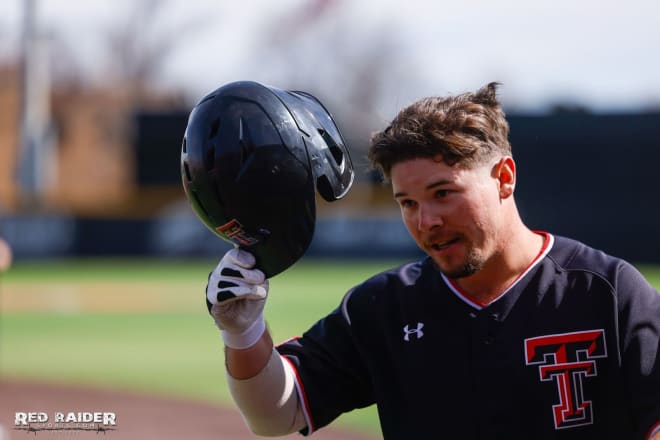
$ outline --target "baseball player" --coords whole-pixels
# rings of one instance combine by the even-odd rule
[[[11,266],[13,257],[11,248],[8,242],[0,236],[0,274],[8,270]]]
[[[348,291],[336,308],[300,336],[275,347],[264,322],[263,310],[269,283],[250,252],[236,249],[227,252],[209,278],[206,294],[212,315],[225,341],[227,379],[232,394],[249,427],[259,435],[311,434],[347,411],[376,404],[384,439],[660,439],[660,295],[631,264],[573,240],[529,228],[522,222],[515,203],[516,167],[508,140],[508,125],[496,96],[497,83],[492,83],[473,93],[421,100],[402,110],[387,128],[373,137],[368,156],[389,180],[407,230],[427,257],[376,275]]]

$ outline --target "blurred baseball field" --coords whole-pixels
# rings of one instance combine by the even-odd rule
[[[189,261],[121,259],[95,259],[34,262],[17,262],[0,280],[0,378],[30,380],[144,392],[169,397],[182,397],[232,405],[225,385],[223,347],[219,333],[206,311],[204,293],[207,277],[216,262],[207,260]],[[266,308],[267,321],[276,343],[298,335],[339,304],[343,295],[348,289],[376,272],[400,263],[395,261],[303,261],[287,271],[273,278]],[[372,433],[379,432],[376,410],[372,408],[343,415],[337,423],[345,427]]]
[[[205,260],[192,261],[111,259],[38,262],[17,262],[0,280],[0,378],[14,378],[144,392],[168,397],[177,396],[230,405],[230,398],[225,385],[223,349],[219,333],[207,313],[204,301],[204,289],[207,277],[216,262]],[[319,318],[337,306],[346,290],[378,271],[402,263],[395,261],[337,261],[303,260],[288,271],[273,278],[266,308],[267,321],[276,342],[299,335]],[[379,433],[376,411],[370,408],[341,416],[337,424],[372,433]],[[660,288],[660,266],[640,266],[641,270],[656,288]]]

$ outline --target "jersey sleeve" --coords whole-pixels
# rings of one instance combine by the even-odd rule
[[[342,413],[374,403],[373,393],[368,374],[347,318],[342,312],[342,307],[351,295],[349,291],[341,306],[312,326],[302,337],[289,340],[278,346],[277,350],[288,360],[295,371],[299,395],[308,423],[308,427],[300,431],[303,435],[307,435],[331,422]]]
[[[647,440],[660,426],[660,295],[635,268],[627,264],[618,269],[617,285],[619,316],[619,335],[622,348],[622,365],[626,381],[627,395],[631,403],[632,416],[637,427],[637,438]]]

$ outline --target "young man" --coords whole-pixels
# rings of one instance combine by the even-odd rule
[[[423,99],[402,110],[387,128],[373,137],[369,157],[390,181],[409,234],[429,256],[422,260],[376,275],[348,292],[337,309],[316,323],[306,334],[274,348],[262,314],[269,285],[248,252],[229,250],[209,279],[207,299],[225,341],[227,375],[232,395],[254,433],[277,436],[298,430],[307,435],[348,411],[376,403],[385,439],[459,438],[464,439],[660,439],[660,294],[629,264],[573,240],[530,229],[521,221],[514,199],[516,167],[508,141],[508,126],[492,83],[476,92],[451,97]]]

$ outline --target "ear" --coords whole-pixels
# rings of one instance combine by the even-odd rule
[[[511,197],[514,192],[516,180],[516,166],[515,162],[511,156],[503,156],[494,167],[494,177],[498,183],[499,194],[501,199],[505,199]]]

